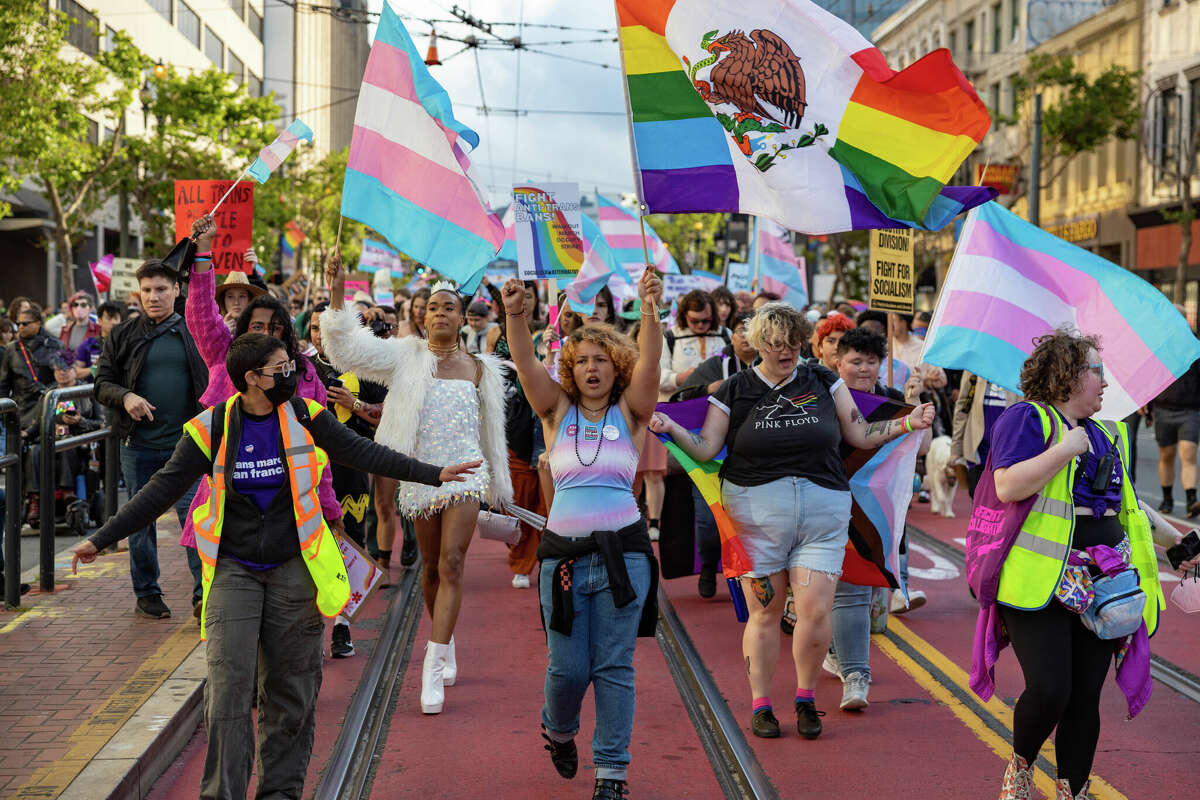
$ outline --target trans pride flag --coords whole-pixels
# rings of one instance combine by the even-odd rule
[[[646,261],[642,238],[641,223],[637,216],[615,202],[601,195],[597,195],[599,225],[617,261],[627,271],[633,285],[640,280]],[[651,264],[662,274],[679,274],[680,270],[676,261],[665,244],[648,223],[645,229]]]
[[[582,215],[582,227],[585,261],[577,276],[565,288],[572,309],[586,315],[590,315],[594,309],[596,294],[614,278],[631,283],[630,276],[617,261],[599,227],[588,216]]]
[[[760,280],[759,288],[778,295],[796,309],[802,309],[809,303],[804,261],[796,258],[789,230],[768,219],[757,219],[754,232],[753,252]]]
[[[934,51],[898,74],[888,67],[881,53],[847,23],[808,0],[616,0],[630,116],[643,199],[650,213],[727,211],[767,216],[793,230],[816,234],[877,227],[942,228],[958,213],[996,196],[987,187],[946,187],[946,183],[988,130],[991,121],[982,102],[944,48]]]
[[[504,239],[503,225],[486,207],[484,196],[470,175],[471,164],[465,146],[474,149],[480,141],[477,134],[455,119],[448,94],[432,76],[394,10],[385,2],[361,85],[342,196],[341,214],[369,225],[403,253],[464,285],[476,282]]]
[[[260,184],[265,183],[271,175],[293,151],[301,139],[312,144],[313,138],[313,130],[299,119],[295,119],[287,128],[280,132],[275,140],[269,145],[261,150],[259,155],[247,170],[248,174]]]
[[[1184,319],[1161,292],[1131,272],[1032,225],[993,202],[973,210],[967,218],[925,340],[923,361],[943,367],[968,370],[1011,391],[1018,391],[1021,367],[1033,348],[1033,339],[1063,325],[1100,336],[1107,384],[1099,417],[1120,420],[1142,407],[1187,370],[1200,355],[1200,345]]]

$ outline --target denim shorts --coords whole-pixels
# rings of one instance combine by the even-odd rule
[[[722,485],[722,503],[738,532],[753,566],[748,577],[764,577],[795,567],[799,567],[840,576],[847,542],[852,497],[848,490],[834,490],[822,487],[804,478],[786,477],[762,485],[745,487],[725,481]]]

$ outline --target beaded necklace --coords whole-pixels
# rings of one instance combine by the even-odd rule
[[[576,414],[575,449],[575,454],[580,465],[584,467],[592,467],[596,462],[603,445],[604,437],[603,432],[607,422],[608,413],[611,408],[611,403],[605,407],[604,417],[598,423],[598,442],[596,449],[590,462],[584,462],[580,454],[579,445],[579,435],[584,423],[589,421],[582,419],[578,404],[575,408]]]

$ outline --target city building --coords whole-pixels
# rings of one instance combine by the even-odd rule
[[[1177,0],[1144,0],[1142,84],[1146,87],[1141,171],[1136,202],[1130,216],[1136,228],[1137,271],[1171,297],[1174,293],[1177,267],[1182,240],[1181,226],[1167,217],[1181,208],[1180,170],[1189,175],[1193,209],[1200,199],[1200,178],[1195,157],[1200,140],[1200,3]],[[1196,328],[1200,291],[1200,220],[1191,221],[1192,240],[1186,273],[1185,305],[1190,323]]]
[[[48,0],[79,23],[71,29],[70,45],[86,56],[94,56],[107,46],[116,30],[124,30],[148,57],[183,70],[202,70],[214,65],[247,84],[250,92],[261,93],[263,74],[263,0],[87,0],[86,6],[76,0]],[[9,296],[21,294],[56,302],[61,291],[61,274],[51,237],[50,205],[29,181],[8,200],[13,203],[13,216],[0,221],[0,248],[5,254],[5,291]],[[120,236],[119,207],[112,197],[96,215],[94,232],[75,244],[75,285],[91,287],[87,263],[106,253],[118,253]],[[141,135],[151,121],[147,120],[137,98],[124,112],[128,135]],[[98,119],[90,134],[94,142],[111,135],[113,127]],[[140,231],[135,218],[129,226],[136,245],[134,255],[140,251]]]
[[[313,148],[305,150],[304,158],[317,158],[349,146],[352,135],[357,96],[369,53],[367,0],[327,0],[321,4],[272,2],[267,4],[265,22],[265,90],[273,91],[286,119],[300,117],[314,130]]]

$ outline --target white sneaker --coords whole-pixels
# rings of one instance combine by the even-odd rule
[[[655,526],[651,526],[648,529],[649,540],[654,541],[658,541],[660,536],[659,528]]]
[[[827,652],[822,663],[823,670],[837,677],[841,678],[840,667],[840,663],[837,654],[833,652]]]
[[[909,591],[909,595],[907,605],[903,593],[899,590],[893,590],[890,602],[890,612],[894,614],[903,614],[909,611],[915,610],[925,605],[927,599],[926,595],[923,591],[914,589]]]
[[[512,584],[512,588],[523,589],[527,589],[531,587],[531,583],[528,575],[520,574],[513,575]]]
[[[865,709],[868,705],[869,679],[865,673],[857,671],[850,674],[844,678],[844,688],[840,708],[845,711]]]

